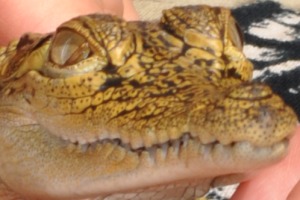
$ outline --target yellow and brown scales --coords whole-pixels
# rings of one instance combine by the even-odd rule
[[[97,14],[77,17],[60,25],[56,32],[48,35],[28,34],[0,49],[0,177],[3,183],[0,192],[4,199],[10,199],[16,193],[24,198],[33,199],[78,199],[93,198],[111,200],[122,199],[151,199],[160,200],[190,199],[203,196],[210,186],[221,185],[241,181],[252,171],[275,162],[287,154],[288,140],[297,123],[295,113],[266,85],[251,82],[253,66],[242,53],[243,43],[240,31],[229,9],[204,6],[188,6],[165,10],[159,22],[127,22],[114,16]]]

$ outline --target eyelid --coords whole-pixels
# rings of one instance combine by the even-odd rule
[[[229,22],[228,31],[229,37],[231,41],[232,41],[234,46],[235,46],[239,49],[242,50],[243,46],[243,35],[241,30],[239,26],[235,20],[231,17]]]
[[[69,65],[74,64],[81,61],[85,59],[89,56],[91,50],[85,38],[82,36],[73,31],[69,30],[62,30],[58,32],[54,38],[50,52],[50,58],[53,63],[60,65]]]

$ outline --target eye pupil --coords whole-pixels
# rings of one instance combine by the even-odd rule
[[[60,30],[56,35],[53,41],[52,46],[50,52],[50,57],[51,61],[57,64],[62,66],[74,64],[88,58],[91,53],[91,51],[89,45],[83,36],[80,35],[70,30]]]

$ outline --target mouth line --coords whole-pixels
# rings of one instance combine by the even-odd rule
[[[61,139],[66,143],[74,145],[78,148],[82,150],[82,152],[86,152],[86,151],[94,149],[99,145],[103,145],[110,144],[116,146],[118,146],[128,151],[135,153],[140,154],[145,151],[151,152],[156,149],[161,149],[166,152],[168,148],[173,147],[174,149],[178,149],[187,145],[188,142],[192,140],[200,143],[203,145],[209,145],[207,144],[202,144],[198,138],[194,137],[188,132],[176,139],[170,140],[167,141],[167,142],[155,144],[149,147],[143,146],[136,148],[132,147],[129,143],[125,143],[119,138],[112,138],[114,139],[108,138],[94,141],[89,143],[85,143],[83,144],[78,141],[74,142],[70,140],[65,139]]]
[[[210,150],[217,146],[221,146],[234,149],[235,147],[246,143],[256,149],[272,148],[277,145],[287,142],[289,139],[288,137],[281,140],[271,145],[267,146],[257,146],[247,141],[235,141],[228,144],[222,144],[220,141],[216,140],[212,142],[204,143],[197,137],[193,137],[190,132],[186,132],[180,137],[176,139],[169,140],[163,143],[154,144],[149,147],[144,146],[136,148],[134,148],[128,143],[124,143],[121,139],[117,138],[111,139],[110,138],[99,140],[89,143],[82,144],[78,141],[74,142],[64,139],[62,140],[68,144],[71,144],[81,151],[80,152],[84,153],[88,151],[92,151],[98,147],[96,146],[111,145],[116,147],[120,147],[126,151],[141,155],[145,152],[149,153],[150,157],[155,154],[155,153],[159,148],[161,151],[161,153],[166,154],[170,148],[177,154],[184,148],[185,148],[192,142],[197,144],[198,146],[205,147],[206,150]]]

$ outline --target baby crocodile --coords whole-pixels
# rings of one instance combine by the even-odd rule
[[[1,199],[67,199],[144,200],[191,199],[202,196],[210,186],[223,185],[243,180],[256,170],[280,160],[287,153],[288,141],[297,123],[295,114],[267,85],[251,82],[252,72],[252,65],[242,52],[242,39],[236,23],[228,9],[203,6],[189,6],[169,9],[164,11],[159,22],[127,22],[115,16],[97,14],[78,17],[64,23],[53,33],[45,35],[28,34],[0,49],[0,195]]]

